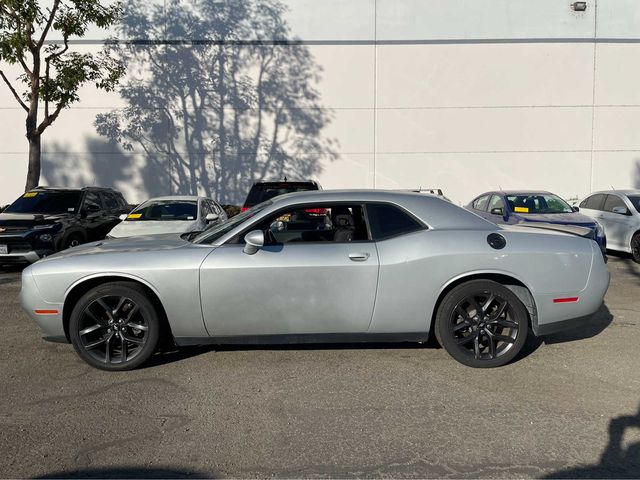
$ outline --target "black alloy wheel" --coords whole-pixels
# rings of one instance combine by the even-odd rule
[[[640,263],[640,233],[636,233],[632,238],[631,243],[631,252],[634,262],[639,263]]]
[[[105,370],[127,370],[135,368],[147,360],[154,352],[158,343],[160,326],[158,314],[143,288],[132,282],[115,282],[96,287],[85,294],[74,308],[70,321],[70,335],[74,347],[83,360],[97,368]]]
[[[440,305],[436,319],[436,335],[440,343],[453,358],[466,365],[477,368],[485,368],[501,366],[509,362],[518,354],[525,342],[528,332],[528,315],[526,308],[513,292],[501,284],[487,280],[474,280],[458,286],[448,293]]]

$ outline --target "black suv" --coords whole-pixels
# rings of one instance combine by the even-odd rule
[[[18,263],[33,262],[44,256],[85,242],[103,239],[110,230],[122,220],[118,217],[131,211],[121,193],[112,189],[92,187],[77,189],[71,188],[39,187],[24,194],[0,213],[0,265]]]
[[[288,181],[286,178],[282,181],[261,181],[254,183],[248,194],[242,209],[244,211],[258,204],[280,195],[296,192],[315,190],[322,190],[321,186],[316,181]]]

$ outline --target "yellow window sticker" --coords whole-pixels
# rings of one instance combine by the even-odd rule
[[[25,198],[29,198],[34,197],[38,195],[38,192],[27,192],[22,196]]]
[[[138,213],[130,213],[127,218],[130,219],[137,219],[141,218],[142,214]]]
[[[529,208],[525,207],[514,207],[514,211],[517,213],[527,213],[529,212]]]

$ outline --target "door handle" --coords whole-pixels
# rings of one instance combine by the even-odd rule
[[[370,254],[365,252],[366,253],[350,253],[349,255],[349,259],[353,261],[365,261],[369,258]]]

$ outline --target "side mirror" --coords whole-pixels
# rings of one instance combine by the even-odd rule
[[[253,230],[246,234],[244,238],[245,242],[245,246],[243,250],[245,254],[251,255],[255,254],[258,250],[264,246],[264,234],[262,230]]]
[[[615,207],[612,209],[612,213],[614,213],[624,215],[628,215],[629,212],[627,208],[623,206],[617,206],[619,207]]]
[[[502,207],[495,207],[497,208],[492,208],[490,213],[493,215],[505,216],[504,215],[504,211]]]
[[[219,219],[219,215],[214,213],[210,213],[206,215],[205,219],[207,223],[210,223],[218,220]]]
[[[573,206],[572,208],[574,212],[579,212],[579,210],[580,210],[578,206]]]
[[[129,216],[126,214],[121,214],[119,217],[120,220],[122,221],[127,220],[125,219]]]

